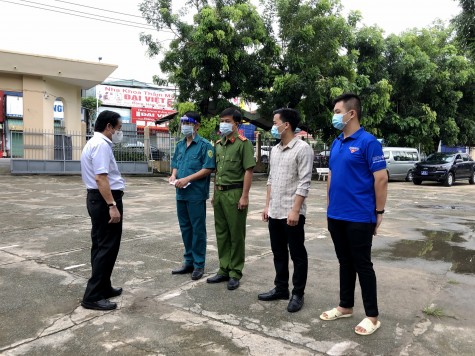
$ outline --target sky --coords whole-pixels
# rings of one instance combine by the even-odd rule
[[[111,75],[110,79],[132,79],[151,83],[153,75],[160,74],[159,65],[159,58],[149,58],[146,54],[147,48],[139,42],[140,32],[150,33],[160,40],[165,41],[172,38],[172,34],[151,29],[140,16],[138,6],[141,1],[129,0],[70,0],[66,1],[54,0],[0,0],[0,13],[2,32],[0,39],[0,49],[96,62],[101,57],[101,63],[117,64],[119,68]],[[447,21],[459,13],[458,1],[454,0],[341,0],[346,15],[350,10],[360,10],[363,16],[363,23],[367,25],[377,25],[384,30],[386,34],[399,33],[409,28],[420,28],[428,26],[437,18]],[[93,16],[87,14],[97,14],[103,17],[100,21],[84,18]],[[60,12],[71,12],[64,9],[73,9],[74,17]],[[128,27],[111,22],[126,22]],[[55,11],[40,10],[41,6]],[[184,3],[184,0],[177,0],[174,4]],[[98,9],[109,10],[105,12]]]

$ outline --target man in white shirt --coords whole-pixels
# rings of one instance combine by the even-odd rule
[[[122,288],[113,288],[110,279],[119,250],[122,232],[122,220],[123,210],[122,197],[125,186],[125,182],[120,173],[112,149],[113,143],[119,143],[122,139],[122,122],[119,114],[112,111],[102,111],[96,120],[94,136],[86,143],[81,156],[81,175],[87,189],[87,209],[92,222],[91,237],[92,241],[91,256],[92,275],[88,282],[81,305],[85,308],[99,310],[111,310],[117,307],[116,303],[109,301],[109,298],[119,296],[122,292]]]
[[[297,312],[302,308],[304,301],[304,291],[307,279],[308,265],[307,251],[304,245],[304,229],[306,209],[305,199],[308,195],[311,182],[314,152],[308,144],[293,134],[300,121],[298,112],[288,108],[275,110],[271,134],[282,141],[272,149],[270,157],[270,172],[267,184],[267,191],[266,206],[262,214],[263,221],[268,221],[268,225],[276,275],[274,282],[275,288],[268,292],[258,295],[258,300],[269,301],[281,299],[289,299],[289,252],[294,265],[294,270],[292,280],[294,288],[287,308],[288,312]]]

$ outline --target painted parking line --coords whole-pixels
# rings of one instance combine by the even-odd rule
[[[19,247],[21,245],[12,245],[8,246],[0,247],[0,250],[11,248],[15,247]]]
[[[69,266],[64,268],[64,270],[68,270],[84,266],[87,264],[77,264],[79,265],[75,265]]]

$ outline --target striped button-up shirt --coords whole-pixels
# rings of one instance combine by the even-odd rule
[[[286,219],[292,208],[296,195],[307,197],[309,192],[312,174],[314,152],[308,144],[299,138],[294,138],[285,147],[281,143],[272,148],[270,159],[270,172],[267,183],[271,188],[270,200],[268,214],[272,219]],[[306,204],[304,200],[300,210],[300,215],[306,215]]]

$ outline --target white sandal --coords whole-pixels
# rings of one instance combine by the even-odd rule
[[[330,310],[325,312],[320,315],[320,319],[327,321],[334,320],[341,318],[351,317],[352,315],[352,313],[348,314],[344,314],[340,312],[337,308],[334,308]],[[325,313],[326,315],[326,316],[324,315]]]
[[[381,325],[380,321],[378,320],[376,324],[376,325],[368,318],[364,318],[357,326],[365,329],[365,332],[357,331],[355,327],[355,333],[359,334],[360,335],[364,335],[364,336],[373,334]]]

